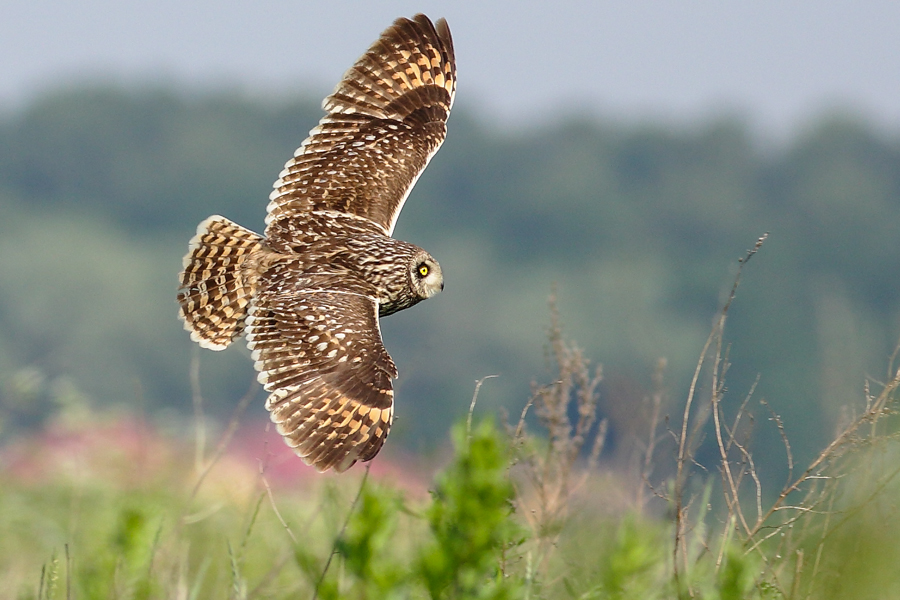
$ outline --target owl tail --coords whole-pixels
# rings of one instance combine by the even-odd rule
[[[199,224],[196,235],[190,240],[188,253],[184,258],[177,299],[180,306],[180,317],[184,322],[184,326],[191,334],[191,339],[199,343],[202,347],[217,351],[225,348],[242,333],[248,305],[255,291],[256,278],[244,263],[262,248],[263,237],[221,216],[213,215]]]

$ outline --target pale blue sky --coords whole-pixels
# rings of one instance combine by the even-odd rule
[[[631,120],[648,116],[684,122],[722,112],[741,112],[768,133],[780,137],[835,104],[858,110],[888,129],[900,132],[900,3],[893,0],[752,0],[516,1],[485,0],[349,2],[162,0],[135,2],[124,0],[0,0],[0,106],[15,107],[45,89],[89,76],[133,83],[159,79],[194,89],[235,86],[261,96],[289,94],[311,86],[316,94],[330,89],[344,71],[395,17],[422,11],[434,18],[446,16],[455,37],[459,69],[459,102],[505,124],[534,123],[575,111]]]

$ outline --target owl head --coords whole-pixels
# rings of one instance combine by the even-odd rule
[[[426,299],[432,297],[442,290],[444,286],[441,268],[437,261],[428,253],[424,251],[420,251],[413,256],[408,266],[409,274],[410,286],[421,299]]]

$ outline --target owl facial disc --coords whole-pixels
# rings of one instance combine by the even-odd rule
[[[441,268],[437,261],[426,252],[422,252],[415,256],[410,263],[410,279],[413,288],[422,299],[426,299],[432,297],[442,290],[444,286],[442,272]]]

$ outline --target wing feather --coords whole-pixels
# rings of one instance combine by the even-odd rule
[[[378,321],[378,306],[373,298],[327,291],[304,291],[300,285],[296,294],[261,292],[251,305],[246,324],[247,339],[254,358],[260,381],[270,393],[266,406],[284,439],[304,461],[322,471],[332,468],[342,472],[359,460],[369,460],[375,456],[386,438],[392,421],[393,399],[392,378],[397,376],[396,368],[381,339]],[[322,290],[310,281],[307,287]]]
[[[411,19],[398,19],[345,74],[333,93],[322,102],[326,114],[286,165],[275,184],[268,208],[266,235],[276,243],[288,228],[275,224],[313,210],[331,210],[363,217],[375,223],[385,234],[390,235],[407,196],[430,159],[439,148],[446,134],[446,122],[454,99],[456,80],[452,39],[445,21],[439,20],[436,27],[424,14]]]

